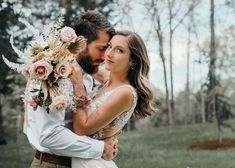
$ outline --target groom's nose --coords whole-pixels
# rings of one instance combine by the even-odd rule
[[[104,52],[100,52],[99,57],[101,59],[104,61],[104,53],[106,52],[102,51]]]

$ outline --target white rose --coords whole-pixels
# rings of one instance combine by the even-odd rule
[[[67,42],[72,43],[70,42],[74,43],[76,41],[77,37],[76,33],[75,33],[74,29],[73,29],[70,27],[64,27],[63,29],[62,27],[60,34],[61,40],[65,41],[63,42]]]
[[[72,68],[69,63],[65,61],[62,61],[57,65],[55,70],[58,75],[63,77],[66,78],[67,78],[70,73],[71,75]]]
[[[61,96],[52,97],[52,102],[49,107],[50,111],[53,112],[62,112],[66,109],[67,105],[68,102],[66,97],[61,95]]]
[[[50,74],[53,70],[53,66],[44,60],[40,60],[36,62],[31,65],[29,69],[29,74],[32,79],[46,80]]]

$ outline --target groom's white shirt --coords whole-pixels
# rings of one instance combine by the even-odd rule
[[[26,105],[26,122],[24,131],[32,147],[42,152],[65,156],[73,157],[86,158],[92,158],[96,159],[101,158],[103,152],[104,146],[104,142],[93,139],[86,136],[79,136],[74,133],[69,129],[65,126],[71,124],[72,121],[71,118],[65,117],[65,113],[69,116],[70,111],[62,112],[55,112],[47,113],[45,109],[39,106],[35,112],[28,102]],[[91,76],[85,74],[83,77],[85,87],[88,93],[92,90],[93,82]]]

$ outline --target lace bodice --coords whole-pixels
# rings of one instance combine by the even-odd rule
[[[127,87],[131,89],[133,96],[133,102],[132,106],[129,111],[125,112],[118,116],[110,123],[103,128],[92,135],[92,138],[101,139],[103,139],[112,135],[115,133],[116,133],[121,130],[128,121],[130,118],[136,106],[137,102],[137,95],[136,91],[132,86],[128,85],[122,85],[122,86],[106,92],[102,95],[99,97],[98,97],[92,101],[91,102],[87,107],[87,112],[88,116],[97,108],[103,103],[105,103],[105,102],[112,93],[116,91],[115,90],[121,87]]]

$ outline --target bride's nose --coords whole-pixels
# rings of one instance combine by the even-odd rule
[[[113,51],[111,47],[110,49],[106,49],[106,51],[105,56],[111,58],[113,57]]]

